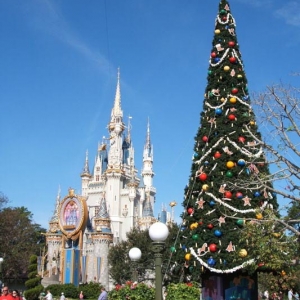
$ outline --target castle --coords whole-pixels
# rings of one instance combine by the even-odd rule
[[[90,172],[88,152],[87,152],[81,176],[81,182],[82,188],[81,195],[77,195],[71,187],[67,196],[62,199],[59,192],[56,200],[55,211],[49,223],[49,229],[46,235],[46,242],[49,250],[45,256],[47,260],[47,270],[42,270],[45,275],[42,283],[45,285],[51,283],[75,283],[98,282],[107,287],[109,286],[108,265],[107,255],[110,245],[126,239],[126,233],[136,226],[144,230],[156,221],[153,214],[156,190],[153,184],[153,148],[150,138],[150,127],[148,123],[143,153],[143,162],[140,179],[138,171],[135,167],[134,149],[131,138],[130,123],[126,127],[123,120],[123,113],[121,105],[120,74],[118,70],[116,93],[108,127],[109,137],[99,144],[97,153],[92,171]]]

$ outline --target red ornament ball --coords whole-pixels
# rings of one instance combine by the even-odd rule
[[[192,214],[193,212],[193,208],[188,208],[187,210],[188,214]]]
[[[238,93],[238,89],[237,88],[233,88],[231,91],[232,94],[237,94]]]
[[[228,44],[229,47],[234,47],[235,46],[235,42],[233,41],[229,41]]]
[[[236,118],[236,116],[232,114],[228,115],[228,118],[230,121],[234,121]]]
[[[236,58],[233,56],[232,55],[229,59],[230,62],[232,63],[236,63]]]
[[[228,199],[232,198],[232,193],[230,191],[226,191],[224,194],[225,198],[230,198]]]
[[[216,252],[218,249],[216,244],[213,243],[209,245],[210,252]]]
[[[214,227],[214,225],[210,223],[207,225],[208,230],[209,229],[213,229]]]
[[[208,137],[207,136],[203,136],[202,139],[203,142],[207,142],[208,141]]]
[[[214,58],[218,55],[214,52],[212,52],[211,55],[212,58]]]
[[[205,181],[207,178],[207,174],[203,173],[202,172],[199,176],[199,178],[201,181]]]
[[[221,153],[218,151],[214,154],[214,158],[215,158],[217,159],[221,157]]]
[[[245,143],[245,139],[246,141],[245,137],[241,136],[238,138],[238,142]]]

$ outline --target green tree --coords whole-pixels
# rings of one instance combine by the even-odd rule
[[[44,289],[44,288],[41,284],[41,278],[38,274],[37,269],[37,256],[33,254],[30,258],[28,270],[29,272],[28,276],[28,280],[24,283],[27,289],[25,292],[25,298],[29,300],[33,300],[38,299],[38,298],[40,294]]]
[[[272,183],[267,179],[270,173],[268,164],[262,148],[255,139],[262,140],[256,124],[256,118],[250,104],[249,90],[236,34],[236,23],[231,13],[228,1],[220,0],[219,11],[217,15],[205,93],[199,127],[195,138],[194,153],[189,181],[185,191],[185,195],[183,203],[184,211],[182,215],[183,223],[173,255],[184,270],[184,277],[186,281],[194,280],[198,281],[204,272],[209,272],[216,274],[232,274],[250,265],[255,269],[260,261],[254,250],[257,244],[249,244],[247,240],[241,238],[246,230],[244,224],[251,221],[263,219],[267,209],[272,209],[275,217],[279,216],[277,212],[278,206],[276,195],[272,193]],[[256,181],[251,180],[259,174],[263,184],[258,185]]]
[[[149,231],[147,230],[143,231],[138,228],[134,228],[129,232],[127,234],[127,240],[114,245],[110,248],[108,257],[110,268],[110,275],[116,283],[121,284],[132,279],[131,264],[130,259],[128,255],[130,249],[134,247],[138,247],[142,252],[142,256],[138,264],[138,273],[139,281],[147,280],[148,273],[150,272],[146,272],[154,269],[154,258],[153,253],[151,249],[152,245],[152,241],[149,236]],[[163,252],[164,271],[168,270],[170,266],[174,263],[170,257],[170,249],[175,242],[178,231],[178,226],[174,224],[168,228],[170,233],[166,241],[166,245],[164,253]]]
[[[41,226],[33,222],[32,218],[32,214],[26,207],[7,207],[0,210],[0,252],[4,256],[3,271],[4,278],[27,278],[28,260],[32,254],[39,254],[40,245],[38,244],[41,236],[41,232],[45,232],[45,230],[41,228]]]

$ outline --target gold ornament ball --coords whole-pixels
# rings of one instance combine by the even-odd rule
[[[206,184],[205,183],[202,187],[203,191],[207,191],[209,188],[210,187]]]
[[[242,79],[243,76],[240,74],[238,75],[237,76],[238,79]]]
[[[191,254],[189,253],[188,252],[185,256],[185,260],[189,261],[191,258]]]
[[[230,161],[229,160],[226,164],[227,168],[231,169],[232,168],[235,166],[234,162]]]
[[[196,221],[195,223],[193,223],[190,225],[190,229],[193,230],[197,228],[198,227],[198,223]]]
[[[263,219],[263,217],[262,213],[257,213],[256,216],[256,218],[260,220],[261,219]]]
[[[239,256],[243,258],[247,256],[248,254],[246,250],[247,249],[241,249],[239,252]]]
[[[215,32],[215,34],[220,34],[221,31],[218,29],[216,29]]]
[[[229,71],[230,69],[230,67],[228,66],[224,66],[224,71]]]
[[[238,100],[234,97],[231,97],[229,101],[230,101],[231,104],[235,104],[237,101]]]
[[[251,126],[255,125],[255,121],[251,120],[250,123],[250,125],[253,125]]]
[[[226,101],[225,100],[225,98],[223,97],[219,100],[222,102]]]

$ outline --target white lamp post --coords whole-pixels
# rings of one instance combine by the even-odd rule
[[[136,247],[132,247],[129,252],[129,256],[131,260],[132,264],[132,279],[135,283],[136,282],[138,281],[137,270],[137,263],[140,259],[142,254],[140,249]]]
[[[154,252],[155,264],[155,272],[156,294],[155,299],[158,300],[162,300],[162,273],[161,269],[162,265],[162,251],[164,250],[165,246],[165,241],[167,238],[169,234],[169,232],[168,228],[165,223],[157,222],[153,224],[152,224],[149,229],[149,235],[153,243],[152,251]]]

